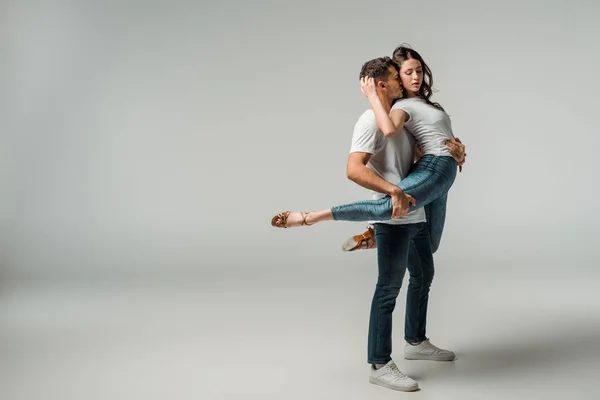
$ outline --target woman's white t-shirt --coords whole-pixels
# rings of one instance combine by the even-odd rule
[[[392,107],[391,110],[400,109],[404,111],[408,114],[409,120],[403,125],[414,138],[423,150],[423,154],[430,154],[438,156],[451,156],[450,149],[444,144],[447,140],[455,138],[452,131],[450,118],[447,113],[429,104],[423,99],[416,97],[398,100]]]

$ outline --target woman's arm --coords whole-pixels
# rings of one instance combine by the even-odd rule
[[[369,99],[375,114],[376,121],[379,128],[386,138],[393,137],[400,131],[401,131],[407,119],[408,115],[404,110],[398,109],[394,109],[388,114],[385,110],[379,98],[375,97]]]
[[[378,127],[386,137],[392,137],[403,128],[404,124],[408,119],[408,116],[406,112],[400,109],[392,110],[390,114],[389,104],[384,105],[379,97],[375,83],[373,78],[361,78],[361,90],[368,99],[374,112]]]

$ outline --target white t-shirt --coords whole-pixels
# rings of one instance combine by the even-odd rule
[[[350,153],[355,152],[362,152],[371,154],[367,167],[380,177],[393,184],[399,184],[403,178],[407,176],[414,161],[415,139],[404,129],[391,138],[386,138],[377,126],[374,112],[370,109],[362,114],[355,125]],[[422,222],[426,222],[426,215],[422,207],[399,218],[386,221],[368,221],[372,223],[379,222],[393,224],[406,224]],[[378,199],[386,195],[372,190],[372,199]]]
[[[409,116],[409,120],[403,125],[415,138],[423,150],[423,154],[430,154],[438,156],[451,156],[449,149],[445,144],[446,140],[455,138],[452,131],[450,118],[447,113],[429,104],[421,98],[413,97],[399,100],[392,106],[392,110],[397,109],[403,109]]]

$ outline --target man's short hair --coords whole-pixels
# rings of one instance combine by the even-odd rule
[[[373,59],[364,63],[361,69],[359,79],[366,77],[374,78],[376,82],[379,81],[386,80],[390,74],[389,67],[392,66],[396,69],[398,69],[397,65],[391,58],[386,56]]]

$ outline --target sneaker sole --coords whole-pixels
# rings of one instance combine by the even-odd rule
[[[451,356],[437,356],[417,355],[405,354],[404,358],[407,360],[418,360],[439,361],[452,361],[455,359],[455,355]]]
[[[370,383],[390,389],[398,391],[403,391],[408,392],[417,390],[419,388],[418,383],[416,383],[412,386],[400,387],[391,385],[371,377],[369,380]]]

